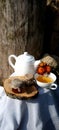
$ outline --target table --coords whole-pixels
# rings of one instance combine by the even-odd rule
[[[53,90],[55,91],[45,89],[39,88],[39,92],[38,96],[35,97],[35,98],[24,100],[15,99],[8,97],[5,93],[4,88],[0,86],[0,130],[59,130],[59,85],[56,90]]]

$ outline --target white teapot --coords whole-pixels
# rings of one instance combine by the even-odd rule
[[[9,65],[11,65],[11,66],[14,70],[16,74],[16,75],[21,76],[25,75],[26,74],[35,74],[36,69],[38,65],[40,62],[40,60],[36,60],[35,62],[35,58],[31,55],[27,53],[29,52],[24,52],[24,54],[18,56],[18,57],[14,55],[10,55],[8,58]],[[15,63],[16,64],[12,63],[12,58],[14,58],[15,62]]]

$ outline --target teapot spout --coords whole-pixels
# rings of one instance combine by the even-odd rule
[[[34,66],[35,70],[36,70],[41,61],[40,60],[36,60],[34,64]]]

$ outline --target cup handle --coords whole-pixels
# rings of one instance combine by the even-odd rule
[[[57,89],[57,85],[58,84],[55,83],[51,84],[50,89],[52,90],[56,90]]]
[[[14,58],[16,62],[17,57],[15,55],[11,55],[8,57],[8,61],[12,68],[15,69],[15,66],[12,62],[12,58]]]

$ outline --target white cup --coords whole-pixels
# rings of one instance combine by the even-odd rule
[[[55,82],[57,78],[56,75],[54,73],[51,73],[46,76],[50,77],[52,79],[52,82],[48,82],[47,84],[46,82],[42,82],[37,80],[37,77],[42,75],[37,74],[35,74],[35,79],[38,86],[42,87],[42,88],[47,88],[47,89],[56,90],[57,89],[57,84]],[[42,76],[43,76],[43,75]]]

